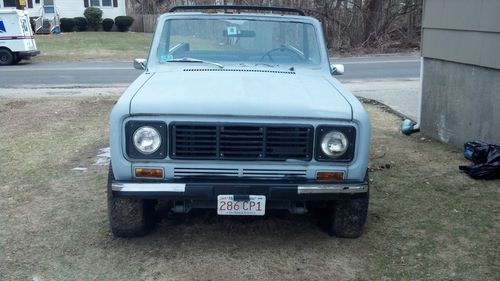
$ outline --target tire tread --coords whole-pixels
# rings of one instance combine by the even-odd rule
[[[111,165],[110,165],[108,174],[107,197],[109,222],[111,230],[114,236],[119,237],[137,237],[146,235],[151,229],[153,225],[154,204],[150,201],[141,199],[119,198],[113,196],[111,186],[114,177]]]

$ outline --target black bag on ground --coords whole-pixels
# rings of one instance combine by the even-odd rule
[[[482,141],[477,140],[475,141],[470,141],[465,143],[464,146],[464,157],[469,160],[476,164],[485,163],[490,149],[490,144],[486,143]]]
[[[475,179],[493,179],[500,178],[500,146],[496,145],[491,145],[481,141],[472,141],[464,144],[464,157],[472,161],[474,164],[470,166],[459,166],[459,169]]]

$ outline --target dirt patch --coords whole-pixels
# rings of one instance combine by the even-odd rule
[[[44,98],[27,100],[15,100],[7,102],[4,106],[0,106],[0,120],[2,120],[2,136],[9,137],[30,133],[37,133],[41,130],[56,130],[75,129],[73,120],[97,115],[96,109],[104,107],[107,109],[114,104],[115,100],[103,99],[98,97],[91,99],[80,99],[76,98],[71,100],[57,99],[48,100]]]
[[[498,237],[500,210],[498,182],[475,181],[458,172],[457,165],[465,162],[459,150],[430,140],[418,134],[407,137],[398,133],[400,119],[375,106],[367,105],[374,126],[371,161],[371,197],[368,222],[365,233],[360,239],[334,239],[324,233],[311,215],[295,216],[280,212],[273,212],[264,218],[250,219],[221,218],[210,212],[196,212],[183,216],[173,216],[163,204],[158,208],[155,230],[149,236],[133,239],[118,239],[111,236],[108,229],[105,193],[107,167],[94,165],[98,151],[107,144],[107,120],[115,98],[92,97],[88,98],[49,98],[25,100],[23,106],[11,107],[20,100],[8,99],[0,103],[0,190],[0,275],[3,280],[31,280],[35,276],[42,280],[420,280],[500,280],[500,241]],[[76,166],[87,167],[86,172],[71,170]]]

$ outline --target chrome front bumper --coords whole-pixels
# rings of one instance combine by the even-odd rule
[[[199,181],[181,182],[126,182],[116,181],[112,183],[111,189],[114,195],[128,197],[139,197],[150,198],[167,197],[173,199],[214,200],[220,194],[265,195],[270,200],[322,200],[333,199],[342,195],[346,196],[359,194],[368,192],[369,188],[368,182],[318,183],[320,182],[308,182],[296,183],[284,181]]]
[[[186,184],[180,183],[124,183],[116,182],[112,184],[112,190],[118,192],[161,192],[186,193]],[[368,191],[368,184],[313,184],[309,185],[297,185],[297,194],[307,194],[340,193],[362,193]]]

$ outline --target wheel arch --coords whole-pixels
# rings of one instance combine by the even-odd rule
[[[0,50],[6,50],[10,52],[14,55],[16,52],[13,51],[9,48],[5,46],[0,46]]]

